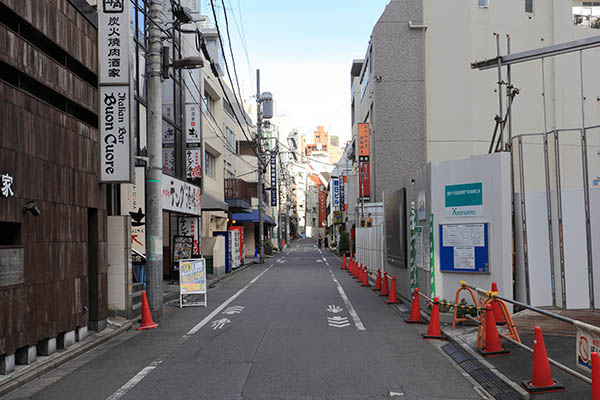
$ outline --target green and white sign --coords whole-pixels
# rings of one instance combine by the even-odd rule
[[[483,193],[482,182],[477,182],[475,183],[470,183],[445,186],[445,203],[446,217],[473,217],[483,215]]]

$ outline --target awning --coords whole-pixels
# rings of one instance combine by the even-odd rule
[[[254,209],[249,213],[232,213],[232,219],[238,222],[259,222],[258,215],[258,210]],[[264,223],[269,224],[273,226],[277,225],[273,219],[267,214],[263,214]]]
[[[227,212],[229,208],[227,203],[219,200],[207,193],[203,193],[201,196],[201,211],[223,211]]]

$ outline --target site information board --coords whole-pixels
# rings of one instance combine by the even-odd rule
[[[440,225],[440,271],[445,272],[462,272],[489,273],[488,229],[488,224],[484,223],[475,223],[471,224],[454,224]]]
[[[202,305],[206,306],[207,302],[206,295],[207,291],[206,270],[206,266],[205,259],[201,258],[202,259],[180,259],[179,264],[180,290],[180,307],[185,306]],[[183,296],[184,296],[194,294],[204,294],[204,302],[195,302],[183,304]]]

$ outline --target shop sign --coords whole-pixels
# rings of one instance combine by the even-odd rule
[[[277,205],[277,176],[276,163],[277,161],[276,154],[271,155],[270,165],[270,169],[271,197],[271,206],[276,207]]]
[[[206,294],[206,274],[205,259],[183,259],[179,261],[180,270],[180,295],[199,294]]]
[[[4,173],[0,175],[1,181],[1,192],[2,196],[7,198],[10,197],[14,197],[14,193],[13,186],[14,179],[12,176],[7,173]]]
[[[169,176],[163,176],[162,187],[163,209],[168,211],[179,212],[184,214],[201,215],[201,207],[200,203],[201,195],[201,191],[199,187]]]
[[[346,176],[344,175],[341,180],[339,184],[340,202],[341,207],[342,211],[344,211],[345,199],[345,190]]]
[[[190,179],[200,179],[202,176],[202,153],[201,149],[188,149],[186,152],[186,177]]]
[[[339,178],[335,177],[336,178],[332,178],[333,199],[333,206],[337,208],[339,208],[340,204],[340,191]]]
[[[200,226],[198,217],[182,217],[178,219],[178,234],[182,236],[188,236],[193,238],[193,242],[192,255],[196,256],[200,255]]]
[[[447,217],[470,217],[483,215],[483,199],[482,182],[477,182],[475,183],[471,183],[445,186],[445,208]]]
[[[100,86],[100,127],[101,155],[100,159],[101,165],[101,172],[100,181],[104,183],[130,182],[132,166],[130,135],[129,94],[129,86]]]
[[[135,178],[133,184],[125,184],[121,186],[121,210],[131,217],[131,245],[134,252],[145,256],[145,171],[145,167],[135,167]]]
[[[371,200],[370,199],[370,165],[368,161],[360,162],[360,169],[359,173],[360,183],[360,188],[361,198],[367,201]]]
[[[188,146],[193,147],[198,147],[201,145],[200,128],[199,124],[201,112],[199,107],[195,104],[186,104],[186,142]]]
[[[359,161],[367,161],[370,154],[370,138],[369,123],[358,123],[358,149]]]
[[[99,85],[128,85],[129,79],[129,2],[124,0],[101,0],[99,6],[98,24],[99,78]]]
[[[162,148],[163,170],[164,173],[170,175],[176,175],[175,151],[174,148]]]

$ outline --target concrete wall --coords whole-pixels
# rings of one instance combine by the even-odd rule
[[[132,278],[131,251],[131,238],[130,218],[123,216],[109,216],[107,220],[108,244],[108,265],[107,269],[108,287],[108,306],[109,312],[120,313],[126,313],[130,306],[129,302],[130,298]]]

